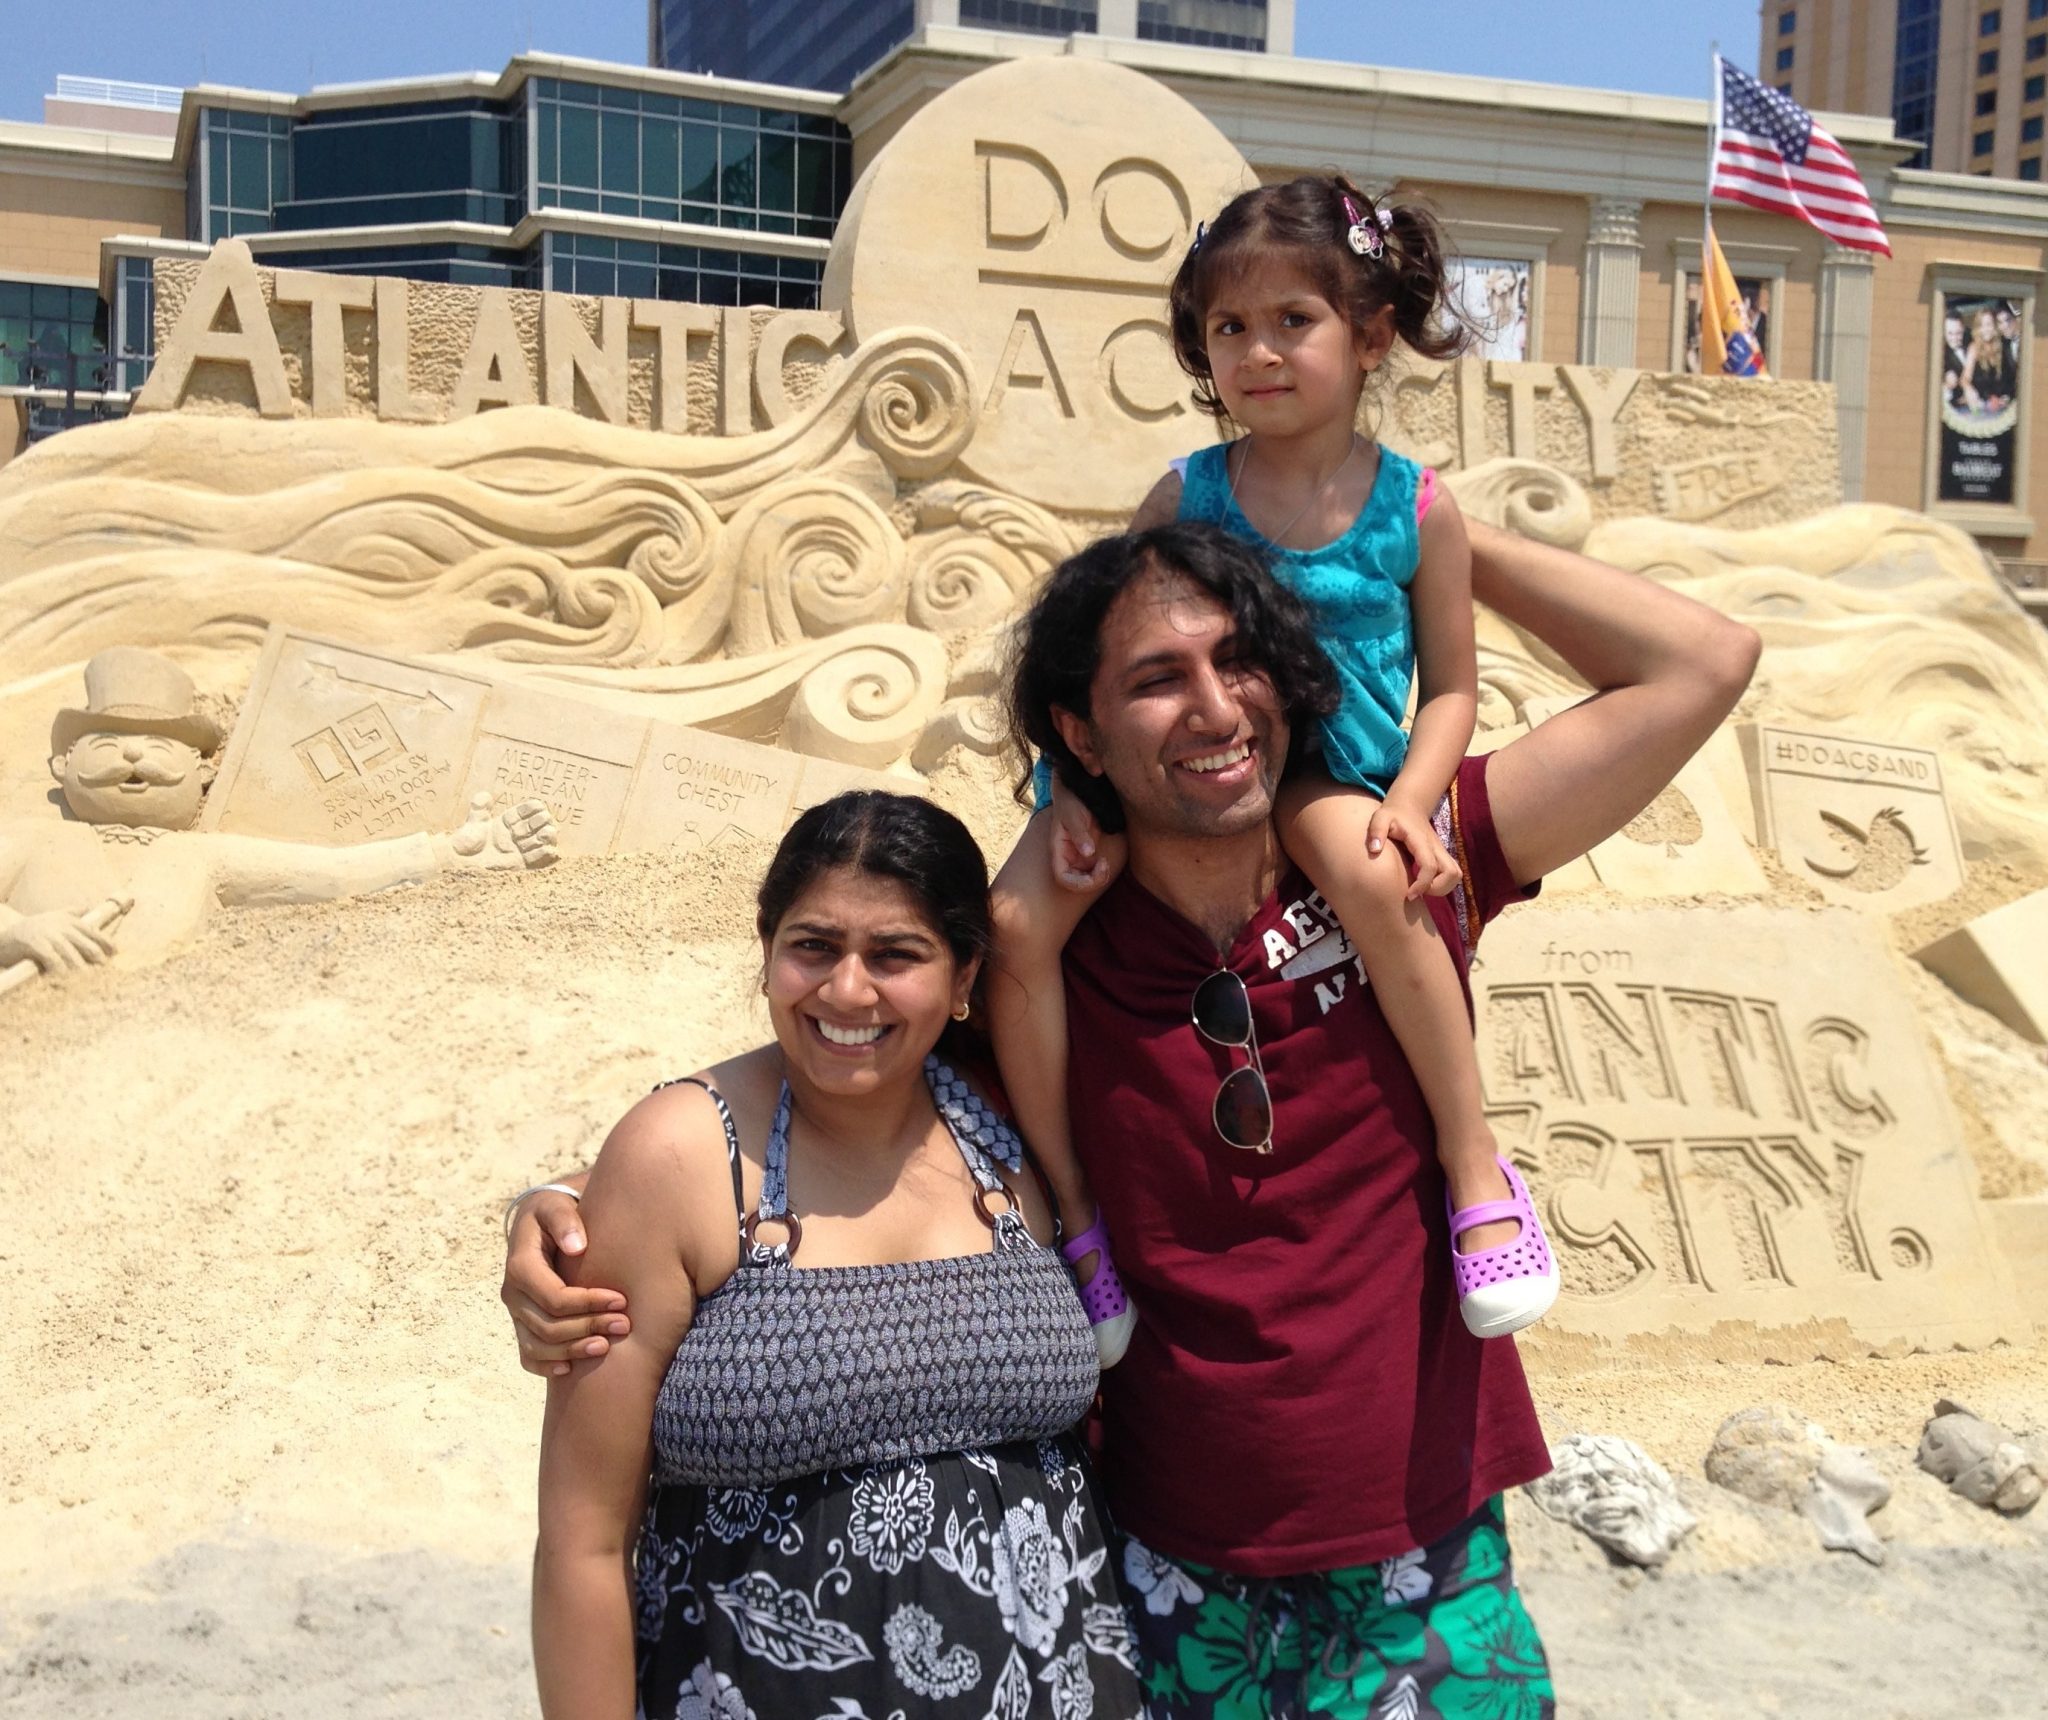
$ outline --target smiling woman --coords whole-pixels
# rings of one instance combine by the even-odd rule
[[[552,1379],[541,1453],[540,1541],[534,1579],[534,1659],[547,1717],[921,1711],[935,1698],[964,1698],[976,1712],[1031,1712],[1048,1685],[1056,1715],[1136,1716],[1142,1707],[1093,1481],[1073,1432],[1096,1390],[1095,1346],[1070,1277],[1041,1240],[1051,1220],[1015,1136],[938,1053],[969,1004],[990,939],[986,863],[963,824],[921,798],[857,792],[812,808],[790,828],[759,889],[757,921],[774,1043],[658,1090],[620,1121],[592,1171],[582,1206],[591,1244],[572,1276],[625,1293],[632,1328]]]

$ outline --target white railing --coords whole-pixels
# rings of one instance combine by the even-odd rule
[[[181,108],[183,93],[182,87],[60,75],[56,79],[55,99],[79,101],[174,112]]]

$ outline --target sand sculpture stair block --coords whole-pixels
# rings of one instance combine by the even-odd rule
[[[1562,1265],[1565,1295],[1546,1325],[1611,1339],[1670,1331],[1712,1341],[1722,1322],[1827,1331],[1843,1345],[1980,1345],[2030,1330],[1977,1198],[1947,1092],[1880,929],[1848,910],[1809,912],[1760,907],[1516,910],[1485,933],[1474,972],[1483,1088],[1503,1147],[1528,1166]]]
[[[2048,1198],[2034,1197],[1987,1202],[1993,1232],[2012,1270],[2022,1310],[2037,1327],[2048,1327]]]
[[[553,811],[563,855],[713,846],[736,835],[774,841],[803,808],[850,787],[903,788],[900,779],[665,721],[654,715],[548,689],[346,646],[283,628],[272,628],[201,820],[201,828],[333,845],[456,827],[475,796],[488,795],[494,811],[536,798]]]
[[[1834,902],[1889,913],[1947,897],[1960,888],[1966,873],[1937,755],[1929,751],[1840,735],[1754,723],[1741,729],[1741,742],[1749,771],[1760,843],[1777,851],[1787,868]]]
[[[2000,1019],[2017,1032],[2038,1043],[2048,1043],[2048,890],[2041,890],[1991,911],[1915,952],[1916,958],[1941,978],[1962,998]]]

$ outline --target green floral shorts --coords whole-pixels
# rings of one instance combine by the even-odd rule
[[[1299,1720],[1311,1714],[1359,1720],[1550,1720],[1556,1709],[1543,1646],[1514,1586],[1501,1500],[1497,1496],[1439,1542],[1375,1564],[1270,1581],[1248,1579],[1162,1556],[1126,1536],[1124,1562],[1150,1720]]]

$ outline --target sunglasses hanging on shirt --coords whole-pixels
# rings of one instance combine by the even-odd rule
[[[1249,993],[1241,977],[1225,968],[1208,976],[1194,992],[1191,1011],[1193,1025],[1204,1038],[1224,1048],[1245,1050],[1249,1066],[1233,1070],[1221,1083],[1212,1105],[1213,1122],[1220,1137],[1230,1146],[1263,1154],[1272,1153],[1272,1101],[1256,1042]]]

